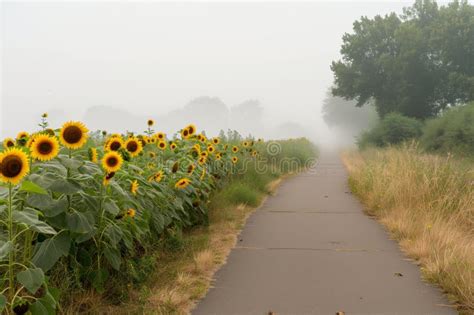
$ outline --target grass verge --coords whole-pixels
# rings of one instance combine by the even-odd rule
[[[457,306],[461,313],[472,314],[474,307],[474,170],[472,161],[464,160],[456,160],[451,157],[443,157],[421,153],[415,145],[407,145],[400,148],[368,149],[361,152],[354,151],[343,153],[343,160],[350,174],[350,184],[353,191],[364,203],[369,214],[375,216],[384,224],[399,243],[403,251],[418,262],[425,279],[440,286]]]

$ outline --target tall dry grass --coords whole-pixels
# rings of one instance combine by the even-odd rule
[[[347,152],[342,155],[350,174],[350,184],[353,191],[365,204],[368,213],[377,217],[389,230],[405,252],[419,263],[424,277],[429,281],[437,284],[444,289],[452,301],[458,305],[461,312],[474,312],[474,166],[472,161],[460,161],[450,156],[446,157],[424,154],[419,151],[415,143],[400,148],[368,149],[361,152]]]

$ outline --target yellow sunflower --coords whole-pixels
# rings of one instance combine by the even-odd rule
[[[195,125],[194,124],[190,124],[184,129],[188,130],[189,136],[191,136],[195,134],[196,130],[197,130]]]
[[[151,158],[155,158],[156,157],[156,153],[152,151],[149,152],[149,157]]]
[[[200,156],[205,157],[207,158],[208,154],[208,152],[206,151],[202,151],[200,154]]]
[[[232,163],[235,164],[238,162],[238,158],[235,156],[233,156],[232,159]]]
[[[88,155],[89,153],[89,158],[91,162],[96,163],[98,162],[98,154],[97,149],[92,147],[93,148],[89,148]]]
[[[21,180],[29,171],[29,166],[28,157],[26,153],[19,149],[15,148],[10,148],[0,154],[0,180],[3,182],[10,183],[14,185],[18,184]]]
[[[67,148],[72,149],[78,149],[82,147],[87,141],[87,136],[88,130],[83,123],[75,121],[70,121],[63,124],[60,133],[60,140],[63,145]]]
[[[199,164],[202,165],[206,163],[207,159],[207,157],[205,156],[201,156],[198,161]]]
[[[114,136],[110,138],[106,143],[105,149],[108,151],[117,151],[121,149],[124,145],[123,139],[119,136]]]
[[[162,132],[159,132],[155,134],[156,139],[160,140],[164,140],[166,138],[166,134]]]
[[[190,180],[187,178],[181,178],[183,179],[178,180],[175,185],[175,188],[182,189],[186,188],[190,183]]]
[[[179,167],[179,163],[177,161],[173,164],[172,169],[172,173],[176,173],[178,171]]]
[[[115,173],[116,172],[110,172],[112,173],[107,173],[104,178],[103,183],[104,186],[107,186],[112,178],[114,177]]]
[[[212,142],[216,145],[220,143],[220,139],[217,137],[216,137],[212,139]]]
[[[154,181],[159,182],[162,180],[164,174],[163,171],[158,171],[158,172],[152,175],[148,180],[150,182]]]
[[[233,146],[232,148],[232,152],[237,153],[239,150],[240,149],[236,146]]]
[[[121,167],[123,162],[123,159],[121,155],[115,151],[109,151],[103,156],[102,161],[102,167],[109,173],[113,172],[117,172]]]
[[[25,131],[22,131],[18,133],[16,137],[17,141],[19,139],[25,138],[28,138],[29,137],[29,133]]]
[[[130,208],[129,210],[128,208],[126,215],[127,213],[127,216],[132,218],[135,217],[136,213],[136,210],[132,208]]]
[[[137,155],[141,152],[143,148],[142,144],[138,139],[134,137],[129,137],[131,138],[128,138],[124,145],[125,149],[129,152],[132,157],[138,156]]]
[[[200,177],[201,182],[203,180],[206,174],[206,168],[204,167]]]
[[[256,157],[258,155],[257,151],[252,151],[252,153],[251,153],[253,157]]]
[[[4,138],[3,144],[4,148],[8,148],[16,146],[15,145],[15,143],[14,139],[10,138],[6,138],[5,140]]]
[[[159,141],[157,145],[159,148],[163,150],[166,149],[167,145],[168,144],[164,141]]]
[[[139,187],[139,184],[137,180],[134,180],[131,182],[130,191],[133,195],[136,195]]]
[[[219,152],[217,153],[216,154],[216,160],[221,160],[222,156],[223,155]]]
[[[243,144],[244,147],[248,147],[249,146],[249,142],[248,141],[244,141]]]
[[[176,149],[177,146],[174,142],[170,144],[170,148],[173,150]]]
[[[188,167],[187,172],[190,176],[191,175],[195,169],[196,168],[194,164],[190,164]]]
[[[215,152],[215,147],[213,145],[209,145],[207,148],[207,151],[211,154]]]
[[[30,147],[31,152],[31,156],[36,159],[43,161],[48,161],[56,157],[59,152],[59,144],[57,139],[48,135],[44,134],[40,134],[35,136],[33,141]]]

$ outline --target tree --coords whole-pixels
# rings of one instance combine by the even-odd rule
[[[331,66],[335,76],[335,86],[332,90],[333,95],[356,100],[359,107],[371,101],[375,104],[378,114],[382,117],[391,112],[399,112],[407,116],[424,119],[436,115],[445,108],[474,99],[474,7],[465,1],[454,1],[447,6],[439,7],[433,0],[417,0],[413,6],[404,10],[404,14],[400,16],[394,13],[382,17],[378,16],[372,19],[365,17],[353,24],[354,34],[344,34],[341,50],[342,60],[334,61]]]

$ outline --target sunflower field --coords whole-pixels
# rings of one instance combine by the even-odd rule
[[[88,287],[102,293],[109,278],[114,275],[134,273],[133,258],[143,255],[145,245],[158,241],[171,227],[180,229],[208,223],[207,206],[211,194],[228,178],[245,169],[240,166],[259,159],[265,148],[263,140],[220,137],[209,139],[191,124],[170,137],[154,130],[154,122],[150,119],[143,134],[109,134],[105,132],[90,132],[82,122],[68,121],[59,129],[48,128],[47,114],[43,114],[39,131],[31,134],[20,132],[15,139],[4,139],[0,160],[0,310],[8,314],[53,314],[58,312],[60,291],[51,286],[51,273],[72,279],[77,288]]]

